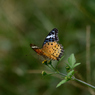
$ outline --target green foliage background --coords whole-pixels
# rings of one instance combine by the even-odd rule
[[[91,95],[90,91],[86,89],[85,88],[82,84],[77,84],[76,82],[72,81],[69,82],[63,85],[58,88],[56,88],[57,83],[61,80],[57,77],[50,76],[43,78],[41,75],[41,71],[44,70],[49,71],[49,69],[44,66],[41,62],[39,57],[37,55],[30,47],[30,43],[33,43],[40,47],[41,47],[42,44],[46,36],[53,28],[57,28],[59,31],[59,43],[60,43],[64,46],[65,52],[65,57],[60,63],[58,67],[61,72],[65,73],[65,63],[67,62],[67,58],[69,57],[71,53],[74,53],[76,57],[77,62],[81,62],[81,65],[76,68],[77,72],[76,76],[77,76],[85,81],[87,81],[86,76],[87,78],[86,65],[86,27],[90,26],[91,27],[90,38],[90,46],[91,44],[90,52],[91,72],[90,76],[91,80],[91,84],[95,85],[95,0],[0,0],[0,95]],[[56,62],[56,61],[52,62],[55,66]]]

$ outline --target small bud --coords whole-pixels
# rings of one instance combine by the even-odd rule
[[[45,61],[42,61],[42,64],[48,65],[47,62],[47,60],[43,60]]]
[[[67,76],[66,75],[65,80],[67,80]]]
[[[71,78],[70,76],[66,79],[68,79],[68,81],[72,79]]]
[[[48,74],[44,71],[42,71],[42,75],[44,76]]]
[[[66,66],[66,71],[69,72],[70,72],[70,67],[68,66]]]
[[[51,65],[51,60],[50,61],[49,59],[48,64]]]
[[[70,79],[71,81],[71,77],[67,77],[66,75],[65,80],[69,81]]]

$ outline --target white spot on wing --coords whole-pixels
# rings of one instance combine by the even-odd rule
[[[51,31],[54,32],[56,31]]]
[[[50,38],[55,38],[55,35],[50,35],[45,38],[49,38],[52,37]]]
[[[39,48],[36,46],[32,46],[32,48]]]

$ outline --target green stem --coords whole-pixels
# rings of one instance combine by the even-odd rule
[[[55,70],[53,68],[48,65],[47,65],[50,69]]]
[[[83,81],[76,78],[72,77],[72,79],[84,84],[94,89],[95,89],[95,86],[92,85]],[[67,75],[59,72],[60,75],[65,76]]]
[[[67,75],[59,72],[56,74],[59,74],[65,77]]]
[[[91,88],[95,89],[95,86],[92,85],[83,81],[78,79],[74,77],[72,77],[72,79],[77,81],[81,83],[86,85],[87,86],[91,87]],[[54,68],[52,64],[51,65],[51,66],[56,73],[61,75],[65,77],[66,75],[67,77],[67,75],[60,72],[55,68]]]
[[[51,63],[51,66],[55,72],[59,73],[59,71],[55,68],[54,67]]]
[[[88,86],[94,89],[95,89],[95,86],[94,86],[83,81],[76,78],[73,80],[75,80]]]

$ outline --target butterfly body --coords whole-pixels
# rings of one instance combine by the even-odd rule
[[[30,44],[31,48],[40,55],[44,57],[44,58],[48,58],[54,60],[59,60],[62,56],[64,49],[63,51],[63,46],[58,43],[57,44],[58,38],[57,33],[58,35],[58,31],[55,27],[48,35],[45,40],[43,44],[42,48],[37,47],[36,45]]]

